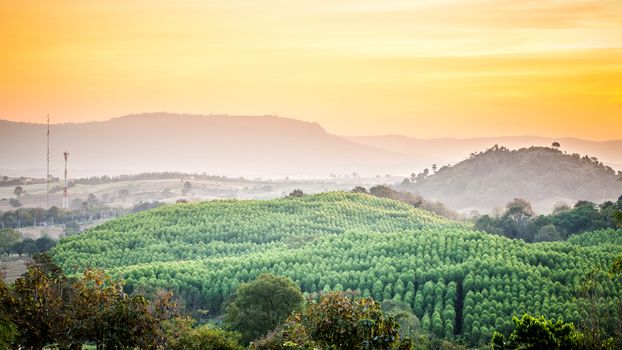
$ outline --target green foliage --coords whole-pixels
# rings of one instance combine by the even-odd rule
[[[318,303],[310,303],[306,309],[304,323],[312,340],[321,344],[338,349],[390,349],[397,343],[399,338],[395,321],[384,316],[379,305],[372,298],[360,298],[352,299],[339,292],[332,292],[322,296]]]
[[[273,331],[269,332],[265,337],[255,340],[250,344],[249,349],[254,350],[312,350],[319,349],[319,347],[310,337],[306,328],[302,323],[302,314],[296,314],[289,317],[283,324]]]
[[[559,241],[579,233],[610,228],[615,229],[617,225],[617,218],[622,209],[622,201],[614,202],[608,201],[599,205],[586,201],[580,201],[576,203],[575,207],[557,211],[550,215],[534,216],[529,203],[523,200],[516,199],[507,205],[506,210],[500,217],[492,217],[485,215],[477,218],[474,223],[474,229],[494,234],[504,235],[509,238],[518,238],[530,242]]]
[[[606,271],[622,248],[622,234],[612,229],[576,235],[564,242],[547,242],[533,244],[470,230],[467,225],[447,220],[401,202],[355,193],[325,193],[301,197],[263,201],[215,201],[166,206],[113,220],[79,235],[62,239],[51,251],[56,261],[73,274],[92,265],[124,278],[127,289],[166,288],[173,290],[190,309],[208,309],[217,314],[222,304],[243,284],[266,272],[289,277],[314,300],[320,293],[338,289],[349,290],[376,298],[380,302],[386,298],[409,305],[420,322],[421,331],[464,339],[474,345],[489,343],[494,329],[511,331],[511,316],[528,313],[575,322],[581,317],[579,308],[573,300],[584,272],[593,267]],[[604,303],[608,308],[620,296],[619,283],[601,275]]]
[[[381,307],[386,316],[395,320],[399,326],[399,334],[401,339],[412,337],[416,333],[420,331],[420,321],[412,311],[410,305],[413,303],[397,302],[391,299],[382,302]]]
[[[2,299],[0,306],[0,324],[15,324],[18,333],[13,345],[28,349],[40,349],[53,343],[62,348],[73,348],[87,342],[95,343],[98,349],[145,348],[153,348],[166,345],[163,321],[177,316],[176,307],[172,301],[170,293],[162,293],[152,302],[148,302],[140,295],[129,296],[123,292],[122,284],[97,270],[87,270],[82,278],[71,282],[51,260],[45,256],[35,257],[35,263],[28,265],[28,271],[9,288],[0,288]],[[3,322],[10,317],[10,323]]]
[[[238,333],[228,332],[210,325],[204,325],[200,327],[192,329],[187,329],[172,346],[168,346],[170,350],[241,350],[242,348],[238,342],[240,336]]]
[[[17,329],[10,316],[6,307],[7,302],[10,297],[9,292],[1,274],[0,276],[0,300],[4,301],[0,306],[0,350],[6,350],[11,349],[11,345],[17,336],[18,334]]]
[[[11,345],[17,336],[18,334],[17,330],[15,326],[11,320],[5,315],[0,315],[0,350],[6,350],[11,349]]]
[[[560,321],[553,322],[542,317],[536,317],[526,314],[520,319],[513,316],[513,321],[515,328],[506,341],[504,336],[499,333],[495,333],[492,339],[493,349],[497,350],[508,349],[524,349],[543,350],[566,349],[578,349],[582,347],[583,341],[583,335],[577,332],[573,324]]]
[[[25,274],[16,280],[9,292],[7,297],[3,299],[3,309],[7,311],[19,332],[17,344],[21,347],[39,349],[49,343],[58,342],[66,342],[65,331],[69,323],[63,298],[64,276],[48,273],[38,265],[32,263]]]
[[[239,331],[242,335],[242,341],[246,343],[265,335],[268,331],[272,330],[282,323],[291,313],[299,308],[304,300],[299,287],[289,278],[267,274],[263,274],[253,281],[240,285],[235,292],[231,302],[227,305],[225,320],[232,329]]]
[[[0,229],[0,250],[4,251],[10,254],[12,248],[16,243],[20,241],[21,237],[20,232],[14,229],[10,228]]]
[[[393,319],[384,315],[379,304],[370,298],[352,298],[341,292],[332,292],[321,296],[320,300],[316,302],[310,302],[302,314],[292,315],[283,326],[268,336],[253,343],[250,349],[311,349],[315,348],[330,349],[394,349],[399,343],[398,327]]]

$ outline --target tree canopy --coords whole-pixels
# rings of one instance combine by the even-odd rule
[[[283,322],[290,314],[301,306],[304,300],[299,287],[290,278],[268,274],[262,274],[251,282],[241,284],[234,293],[231,301],[226,307],[226,313],[225,320],[231,329],[238,331],[242,334],[242,341],[247,343],[262,336]]]

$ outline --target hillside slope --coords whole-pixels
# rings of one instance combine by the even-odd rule
[[[190,309],[204,308],[216,312],[240,283],[251,280],[264,271],[289,276],[311,295],[322,291],[351,289],[380,300],[391,299],[408,304],[420,319],[424,329],[442,337],[462,336],[473,345],[488,342],[493,329],[509,331],[512,315],[528,312],[575,321],[579,319],[578,307],[572,300],[581,276],[591,267],[606,269],[622,247],[612,231],[591,233],[584,243],[579,236],[571,242],[531,244],[469,230],[467,226],[438,217],[400,202],[358,194],[336,192],[267,201],[217,201],[167,206],[114,220],[79,235],[63,239],[51,252],[56,261],[70,273],[89,267],[100,267],[125,278],[129,289],[151,290],[161,288],[176,290]],[[599,275],[608,301],[616,297],[618,288],[603,275]]]
[[[477,210],[483,213],[488,212],[497,207],[503,207],[514,198],[523,198],[532,202],[534,209],[540,212],[548,212],[559,202],[571,204],[579,200],[587,200],[599,203],[608,200],[615,200],[622,192],[622,183],[618,182],[615,171],[593,159],[581,157],[577,154],[569,155],[555,149],[543,147],[535,147],[511,150],[502,147],[489,149],[483,153],[472,154],[470,158],[452,166],[440,168],[437,173],[404,188],[430,199],[438,200],[455,210],[468,214],[472,210]]]
[[[620,151],[622,147],[622,140],[594,141],[563,137],[559,138],[528,136],[483,137],[471,138],[440,138],[424,139],[398,135],[380,135],[376,136],[346,136],[348,140],[386,151],[408,154],[428,168],[433,164],[440,166],[447,164],[454,164],[465,159],[468,154],[489,148],[496,144],[512,149],[528,148],[532,146],[547,147],[556,142],[561,144],[561,150],[570,154],[576,153],[598,157],[601,161],[615,169],[622,170],[622,155]]]
[[[51,164],[54,175],[60,175],[63,164],[62,154],[66,149],[69,153],[70,176],[113,175],[154,171],[205,172],[216,175],[241,176],[317,177],[328,178],[330,173],[349,174],[356,172],[373,176],[393,171],[408,173],[410,166],[406,157],[353,142],[328,133],[318,124],[271,116],[260,116],[252,117],[215,115],[206,116],[160,113],[126,116],[102,122],[93,122],[74,124],[55,124],[50,126]],[[0,121],[0,147],[3,155],[0,159],[0,169],[22,169],[21,175],[28,175],[28,168],[40,175],[45,168],[46,125]]]

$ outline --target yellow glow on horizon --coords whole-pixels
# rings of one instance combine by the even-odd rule
[[[397,133],[421,137],[455,136],[522,135],[572,136],[593,139],[622,139],[622,2],[617,0],[586,1],[530,0],[491,0],[387,1],[356,0],[279,1],[275,0],[157,1],[0,1],[0,119],[41,122],[49,112],[57,122],[102,120],[130,113],[158,111],[257,115],[271,113],[320,123],[330,132],[346,134]]]

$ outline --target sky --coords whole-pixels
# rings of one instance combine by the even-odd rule
[[[427,138],[513,135],[568,136],[595,140],[622,139],[622,1],[498,0],[341,0],[216,0],[212,1],[124,0],[95,1],[91,0],[0,1],[0,119],[43,123],[48,112],[53,122],[76,122],[108,119],[132,113],[163,111],[202,114],[258,115],[272,114],[320,123],[328,132],[350,135],[396,134]]]

